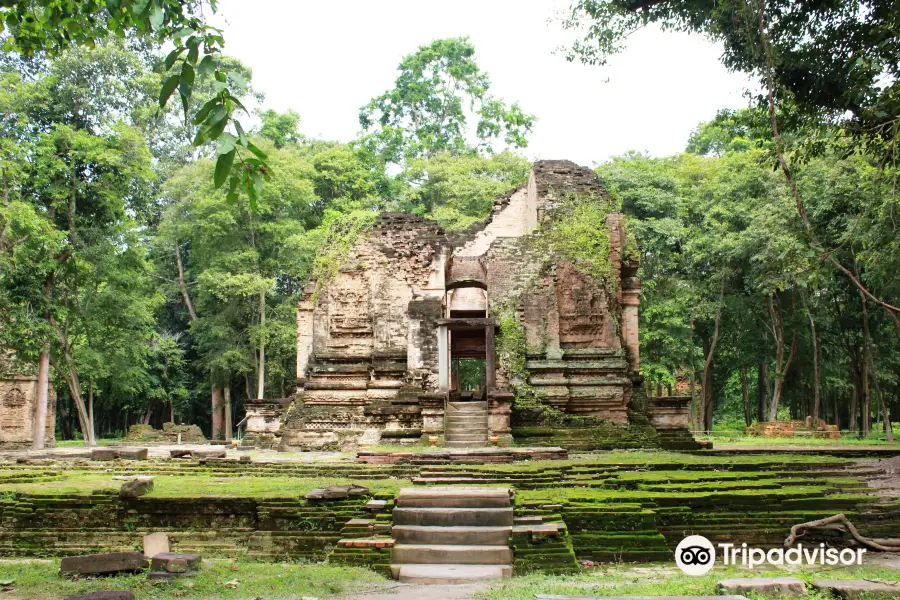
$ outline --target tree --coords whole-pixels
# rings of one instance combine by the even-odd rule
[[[6,29],[9,34],[3,39],[4,50],[30,57],[36,54],[57,55],[73,47],[94,48],[100,41],[113,35],[120,38],[130,36],[154,39],[159,43],[172,42],[175,47],[164,60],[166,70],[179,66],[162,84],[159,93],[159,106],[163,109],[177,88],[183,107],[185,119],[200,127],[192,143],[198,147],[208,142],[219,142],[215,183],[218,188],[228,182],[230,195],[236,196],[238,185],[242,185],[252,205],[269,173],[265,155],[250,142],[235,114],[238,110],[248,113],[238,96],[246,89],[246,80],[237,72],[229,71],[221,56],[225,41],[220,30],[205,23],[205,11],[216,12],[218,0],[109,0],[104,3],[49,0],[20,0],[0,4],[0,34]],[[197,75],[212,75],[215,81],[215,94],[192,115],[188,113]],[[230,176],[236,158],[239,162],[237,172]],[[230,124],[234,133],[226,131]]]
[[[895,160],[895,140],[900,124],[900,108],[896,32],[900,12],[876,2],[836,2],[825,5],[813,1],[753,0],[709,4],[691,1],[629,0],[577,0],[563,26],[581,31],[567,57],[594,64],[604,64],[610,55],[623,49],[628,34],[649,22],[660,23],[663,27],[703,33],[724,44],[723,62],[729,68],[758,76],[764,89],[755,103],[768,114],[775,162],[789,184],[796,209],[804,225],[808,244],[826,261],[843,273],[865,296],[889,314],[900,339],[900,304],[882,293],[873,293],[822,241],[809,216],[793,167],[787,160],[790,141],[782,131],[813,132],[799,139],[800,158],[817,156],[838,145],[848,153],[861,151],[877,157],[884,166]]]
[[[4,342],[23,358],[38,360],[42,377],[49,362],[75,404],[84,441],[93,444],[92,402],[96,385],[111,380],[121,389],[138,390],[144,386],[143,358],[152,328],[152,306],[156,298],[148,289],[148,273],[135,219],[145,212],[154,177],[145,140],[138,131],[122,122],[125,100],[135,85],[134,64],[115,47],[100,49],[92,61],[87,52],[71,51],[49,63],[32,81],[23,81],[18,74],[2,73],[3,140],[4,206],[0,218],[4,235],[4,275],[0,283],[0,308],[9,322],[15,322]]]
[[[535,118],[522,110],[517,103],[509,105],[489,94],[490,85],[489,76],[481,71],[474,59],[475,49],[466,37],[436,40],[404,58],[398,68],[400,72],[394,88],[373,99],[360,110],[359,120],[364,132],[368,133],[361,142],[385,163],[400,163],[421,157],[430,157],[444,151],[456,156],[469,152],[492,152],[496,139],[513,148],[527,147],[526,135],[531,131]]]
[[[255,212],[246,205],[231,201],[209,181],[208,175],[215,165],[203,159],[176,172],[165,186],[166,193],[173,201],[164,214],[152,252],[168,297],[184,304],[191,315],[189,329],[201,363],[213,387],[214,435],[220,428],[217,414],[233,378],[243,378],[247,400],[265,397],[266,389],[284,392],[295,350],[295,298],[309,274],[315,253],[315,228],[321,223],[323,207],[314,192],[314,169],[297,148],[286,147],[280,150],[271,149],[271,163],[277,166],[276,173],[261,195]]]
[[[434,219],[447,229],[463,229],[489,216],[494,199],[499,195],[526,182],[532,165],[525,158],[508,151],[487,156],[467,155],[455,157],[446,152],[427,158],[418,158],[410,161],[407,168],[401,175],[408,184],[400,196],[398,210],[425,215]]]

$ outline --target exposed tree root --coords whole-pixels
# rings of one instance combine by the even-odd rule
[[[900,539],[867,538],[861,535],[856,528],[844,514],[839,514],[818,520],[795,525],[791,528],[790,535],[785,539],[784,546],[789,547],[793,545],[799,537],[803,536],[808,529],[815,528],[835,529],[848,532],[857,542],[871,549],[884,552],[900,552]]]

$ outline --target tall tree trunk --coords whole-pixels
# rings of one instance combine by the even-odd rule
[[[783,389],[783,385],[796,351],[797,341],[797,332],[794,331],[793,337],[788,356],[786,362],[784,355],[785,338],[784,315],[779,303],[777,313],[771,295],[767,299],[767,304],[772,324],[772,332],[776,341],[775,380],[771,403],[769,409],[769,421],[775,421]]]
[[[872,341],[870,333],[866,298],[860,291],[863,311],[863,333],[864,353],[866,370],[870,373],[875,386],[881,411],[884,428],[888,442],[893,443],[894,441],[891,423],[889,413],[883,396],[881,392],[877,371],[872,350]],[[864,435],[868,434],[870,430],[869,423],[870,417],[866,418],[870,413],[867,393],[867,401],[863,421]],[[868,389],[868,378],[865,385]]]
[[[752,414],[750,397],[748,380],[747,367],[742,365],[739,370],[739,374],[743,396],[745,424],[748,428],[752,423]]]
[[[212,415],[212,423],[211,440],[222,440],[222,434],[223,419],[222,408],[222,389],[214,385],[212,392],[212,405],[211,409]]]
[[[231,413],[232,409],[231,404],[230,385],[226,385],[223,390],[224,398],[224,438],[226,442],[231,442],[232,438],[232,417]]]
[[[76,409],[77,417],[84,441],[86,446],[92,446],[96,445],[93,435],[93,431],[90,422],[87,407],[82,396],[82,392],[78,373],[73,364],[71,356],[64,349],[65,355],[66,363],[70,370],[68,371],[63,370],[56,362],[51,360],[51,364],[59,376],[65,381],[70,394]]]
[[[46,434],[48,413],[49,395],[49,371],[50,363],[49,350],[45,349],[40,351],[38,367],[37,395],[35,416],[34,420],[33,443],[33,448],[38,450],[44,449],[46,442]]]
[[[757,408],[757,417],[759,422],[766,422],[767,408],[768,387],[767,374],[768,366],[765,361],[759,361],[757,365],[757,397],[758,401]]]
[[[264,290],[260,292],[260,332],[259,355],[258,373],[257,396],[257,400],[264,400],[265,371],[265,358],[266,336],[265,328],[266,322],[266,292]]]
[[[187,285],[184,278],[184,270],[180,250],[180,246],[178,240],[175,240],[174,245],[178,277],[179,288],[184,302],[190,316],[191,322],[197,321],[197,314],[187,289]]]
[[[169,404],[169,422],[170,422],[174,424],[175,423],[174,412],[174,404],[173,400],[170,399]]]
[[[801,292],[800,296],[809,319],[814,353],[813,359],[814,365],[814,402],[812,414],[814,429],[818,426],[821,408],[821,398],[820,359],[815,320],[810,310],[806,300],[805,295]]]
[[[700,413],[701,425],[704,431],[711,431],[712,425],[713,400],[712,379],[712,367],[719,336],[721,316],[723,305],[725,283],[725,279],[723,275],[720,290],[719,301],[715,318],[715,324],[713,334],[707,354],[704,366],[701,401],[701,409]]]
[[[839,404],[839,395],[835,389],[833,392],[833,404],[834,420],[834,424],[840,432],[841,429],[840,417]]]
[[[90,377],[88,380],[88,405],[89,425],[91,433],[92,438],[96,440],[96,431],[94,413],[93,390],[92,380]]]

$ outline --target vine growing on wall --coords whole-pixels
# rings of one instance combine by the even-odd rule
[[[342,215],[327,223],[324,230],[324,238],[316,257],[312,270],[312,277],[316,283],[313,299],[314,303],[321,289],[335,276],[347,259],[361,232],[365,231],[373,225],[377,217],[377,213],[366,210],[358,210]]]
[[[554,209],[549,227],[543,236],[551,253],[560,255],[572,262],[574,266],[588,275],[604,283],[610,291],[615,291],[615,268],[610,259],[610,235],[606,220],[607,216],[616,209],[608,201],[595,195],[581,196],[569,196],[569,197]]]

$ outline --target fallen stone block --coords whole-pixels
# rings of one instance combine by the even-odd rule
[[[95,574],[109,574],[125,572],[136,572],[144,569],[149,565],[147,560],[140,552],[114,552],[108,553],[65,557],[61,560],[60,569],[60,574],[76,574],[80,575]]]
[[[832,597],[844,600],[883,600],[900,598],[900,582],[896,583],[881,582],[862,580],[814,580],[812,584],[814,589]]]
[[[135,600],[135,597],[133,593],[129,591],[100,591],[86,594],[66,596],[63,600]]]
[[[188,449],[174,449],[170,451],[170,458],[186,458],[191,456],[192,451]]]
[[[330,486],[324,490],[323,497],[326,499],[338,499],[361,496],[369,493],[369,489],[365,487],[352,484],[348,485],[340,485]]]
[[[370,511],[374,512],[378,512],[385,509],[387,504],[387,500],[382,500],[372,499],[367,502],[365,508]]]
[[[721,592],[741,594],[754,593],[761,596],[782,597],[800,597],[808,595],[805,582],[793,577],[778,577],[774,578],[739,578],[720,581],[717,585],[717,591]]]
[[[117,450],[118,458],[130,460],[145,460],[148,458],[149,450],[148,448],[118,448]]]
[[[118,458],[118,451],[114,448],[98,447],[100,448],[93,448],[91,451],[91,459],[97,461],[102,461],[113,460]]]
[[[193,459],[208,458],[225,458],[227,454],[227,450],[223,446],[218,448],[207,448],[195,449],[190,452]]]
[[[170,548],[169,539],[167,533],[155,533],[143,536],[143,546],[144,556],[149,559],[161,553],[170,553]]]
[[[305,494],[304,498],[308,500],[318,500],[325,499],[325,489],[313,489]]]
[[[184,573],[195,570],[201,565],[201,558],[199,554],[179,553],[173,553],[169,552],[156,554],[151,560],[151,571],[155,572]]]
[[[119,497],[124,499],[129,498],[137,498],[145,495],[153,490],[153,482],[152,478],[141,478],[125,482],[121,487],[119,493]]]

